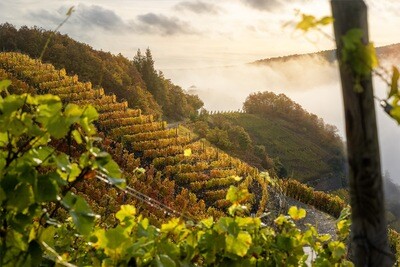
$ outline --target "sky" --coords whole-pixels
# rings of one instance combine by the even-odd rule
[[[76,11],[60,31],[69,34],[72,38],[89,44],[94,48],[123,54],[131,59],[138,49],[150,48],[156,61],[156,67],[163,70],[169,69],[192,68],[241,64],[264,58],[329,49],[333,48],[333,42],[317,34],[304,35],[295,31],[291,25],[283,28],[284,24],[298,19],[297,11],[322,17],[330,14],[330,6],[327,0],[203,0],[53,0],[49,1],[37,0],[0,0],[0,23],[7,22],[17,25],[37,26],[47,29],[54,29],[65,17],[65,13],[73,5]],[[398,42],[397,27],[400,23],[400,2],[393,0],[374,1],[369,0],[371,35],[377,46]],[[331,35],[331,27],[327,27],[326,32]]]

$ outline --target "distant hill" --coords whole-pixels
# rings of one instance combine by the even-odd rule
[[[130,108],[139,108],[146,114],[152,114],[157,118],[162,116],[166,119],[173,120],[179,120],[197,114],[197,110],[202,107],[203,103],[197,96],[186,94],[181,88],[165,78],[162,73],[156,71],[150,50],[149,48],[144,55],[138,54],[134,59],[130,60],[120,54],[114,55],[108,52],[96,50],[86,44],[78,42],[65,35],[57,33],[52,36],[42,59],[45,62],[53,64],[57,69],[65,69],[68,75],[78,75],[82,82],[91,82],[93,88],[103,88],[108,95],[115,94],[120,101],[127,101]],[[48,39],[53,33],[36,27],[30,28],[24,26],[17,30],[12,24],[5,23],[0,25],[0,51],[20,52],[28,55],[33,58],[39,58]]]
[[[253,93],[246,100],[243,107],[245,112],[209,113],[202,114],[196,122],[189,124],[190,128],[201,136],[207,138],[210,142],[235,156],[260,169],[265,169],[281,178],[289,177],[310,185],[319,190],[329,191],[341,188],[347,184],[345,177],[345,161],[344,144],[337,132],[337,128],[332,125],[325,124],[321,118],[309,113],[296,103],[283,94],[277,95],[271,92]]]
[[[336,50],[326,50],[312,53],[290,55],[278,57],[274,57],[262,59],[250,63],[248,64],[263,65],[267,65],[275,63],[284,63],[290,61],[295,61],[309,59],[313,59],[321,61],[319,62],[333,63],[336,59]],[[382,60],[397,58],[400,56],[400,43],[396,43],[398,44],[393,44],[376,48],[377,54],[379,59]]]

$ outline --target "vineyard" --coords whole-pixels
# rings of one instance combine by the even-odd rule
[[[91,82],[81,83],[77,76],[67,76],[65,70],[56,70],[51,64],[45,64],[18,53],[0,53],[0,80],[7,79],[12,81],[9,91],[17,94],[27,92],[38,95],[51,94],[59,96],[63,102],[82,106],[88,104],[93,105],[99,113],[99,120],[94,123],[102,139],[98,146],[109,153],[122,169],[128,186],[172,210],[178,210],[189,218],[200,220],[209,216],[222,217],[231,203],[226,197],[232,185],[249,191],[250,195],[242,205],[252,215],[259,216],[265,212],[268,199],[268,187],[273,186],[279,189],[281,193],[318,208],[336,217],[346,205],[338,198],[322,192],[316,192],[311,188],[292,180],[279,181],[270,185],[270,177],[247,164],[210,145],[207,141],[198,137],[182,127],[168,128],[167,122],[155,120],[153,116],[142,114],[141,110],[128,108],[127,102],[117,102],[115,95],[106,95],[102,88],[92,88]],[[159,209],[149,201],[139,201],[130,194],[97,179],[86,179],[73,184],[72,192],[85,197],[95,212],[102,215],[102,225],[115,225],[117,219],[113,214],[124,204],[133,204],[157,226],[172,214]],[[52,145],[61,151],[71,149],[70,143],[56,141]],[[390,231],[392,248],[397,251],[399,241],[397,232]],[[80,155],[79,146],[68,152],[73,155]]]
[[[45,64],[18,53],[1,53],[0,58],[0,79],[11,79],[15,87],[38,94],[53,94],[59,96],[64,103],[73,103],[79,105],[91,104],[99,111],[99,118],[95,125],[107,141],[103,143],[105,149],[119,147],[120,152],[116,159],[124,159],[131,163],[120,164],[128,176],[138,167],[146,169],[148,174],[156,176],[163,181],[168,181],[175,184],[169,187],[171,197],[187,190],[196,195],[196,200],[203,200],[207,207],[216,208],[218,214],[222,214],[227,207],[225,196],[228,188],[232,185],[241,186],[247,188],[254,193],[247,205],[252,213],[262,214],[264,207],[258,203],[265,203],[267,198],[267,182],[260,177],[255,169],[237,159],[231,157],[222,151],[209,145],[205,140],[200,140],[192,136],[181,127],[168,129],[165,121],[155,121],[152,115],[143,115],[139,109],[129,109],[127,102],[117,102],[115,95],[105,95],[103,88],[93,89],[91,83],[80,83],[77,76],[67,76],[65,70],[56,70],[51,64]],[[105,200],[101,198],[106,189],[86,183],[77,187],[99,201],[99,207],[103,206]],[[173,199],[164,198],[163,202],[172,206]],[[156,188],[150,195],[158,195]],[[111,154],[116,154],[115,149],[109,149]],[[107,196],[117,195],[112,190]],[[190,152],[190,156],[184,155]]]

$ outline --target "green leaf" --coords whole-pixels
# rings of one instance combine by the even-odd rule
[[[68,104],[67,104],[64,110],[64,115],[68,118],[74,122],[80,121],[79,120],[83,113],[83,111],[79,106],[75,104],[70,103]]]
[[[91,231],[94,225],[94,221],[96,216],[92,211],[87,203],[83,198],[72,193],[68,192],[66,196],[62,200],[62,204],[68,209],[71,216],[78,232],[84,235],[88,235]]]
[[[17,110],[21,109],[25,102],[25,100],[22,96],[16,95],[7,95],[9,96],[5,97],[2,103],[2,110],[1,110],[3,114],[11,117],[13,112],[17,111]]]
[[[42,261],[42,258],[43,252],[41,248],[41,247],[36,240],[32,240],[29,244],[28,250],[28,254],[29,256],[27,259],[27,260],[26,264],[30,266],[39,266]],[[28,263],[29,261],[29,265]]]
[[[9,80],[3,80],[1,81],[0,82],[0,93],[5,90],[10,86],[12,82]]]
[[[345,35],[341,37],[344,47],[346,51],[350,50],[354,50],[357,48],[357,44],[359,44],[360,43],[363,36],[363,33],[361,29],[350,29]]]
[[[162,255],[156,255],[155,259],[154,260],[154,265],[158,267],[176,267],[176,264],[168,255],[164,254],[160,254]]]
[[[55,180],[53,180],[53,177],[49,175],[42,175],[37,178],[36,194],[36,201],[38,202],[42,202],[53,201],[57,199],[57,195],[59,190],[58,186]]]
[[[42,105],[54,105],[58,106],[58,104],[61,104],[61,99],[57,96],[49,94],[44,94],[46,95],[38,95],[33,98],[37,101],[37,104]],[[40,109],[40,112],[43,112],[43,109]],[[38,108],[41,108],[46,107],[44,106],[40,107]],[[45,110],[45,112],[48,112],[48,110]],[[52,114],[47,114],[50,115]]]
[[[162,224],[161,228],[161,232],[166,234],[171,233],[178,234],[183,230],[186,228],[184,223],[178,218],[173,218],[164,224]]]
[[[136,209],[134,206],[130,205],[122,205],[120,210],[116,213],[116,218],[121,222],[125,221],[126,218],[130,219],[134,217],[136,214]]]
[[[22,211],[29,207],[29,205],[33,203],[34,201],[34,196],[33,191],[31,186],[26,183],[19,183],[12,192],[10,192],[9,198],[7,202],[7,206],[12,209],[14,209],[18,211]]]
[[[288,213],[293,220],[298,220],[303,219],[306,215],[306,210],[305,210],[301,208],[299,210],[296,206],[292,206],[291,208],[290,206]]]
[[[276,238],[276,244],[278,248],[284,251],[291,251],[289,250],[293,249],[293,239],[291,237],[280,235],[279,234]]]
[[[99,164],[99,167],[102,173],[106,174],[108,177],[115,178],[121,178],[122,172],[119,167],[117,163],[114,160],[110,159],[109,159],[107,163],[104,165]],[[96,157],[96,161],[98,162],[97,159]]]
[[[241,232],[237,235],[236,239],[235,237],[231,235],[227,235],[225,239],[226,245],[226,251],[242,257],[244,257],[249,249],[252,243],[252,238],[249,233],[245,232]]]
[[[72,134],[72,136],[77,143],[78,144],[82,144],[83,141],[81,135],[78,130],[73,130],[71,134]]]
[[[391,88],[389,93],[388,98],[392,97],[394,95],[398,94],[398,81],[400,76],[399,71],[394,65],[393,68],[393,73],[391,81]]]
[[[54,152],[54,148],[53,148],[46,146],[42,146],[40,147],[34,148],[29,151],[30,154],[32,154],[32,158],[34,162],[38,165],[41,164],[44,166],[46,166],[49,161],[50,158],[51,160],[51,156]],[[45,163],[43,162],[46,160],[47,160]]]
[[[7,199],[6,194],[2,188],[1,186],[0,189],[0,204],[2,204],[4,200],[6,200]]]
[[[226,196],[226,200],[228,200],[233,203],[238,203],[242,202],[246,200],[250,197],[250,194],[247,189],[240,189],[234,186],[230,186],[230,188],[229,188]]]
[[[345,255],[346,251],[344,243],[337,241],[333,241],[328,244],[328,248],[330,249],[332,253],[332,257],[335,259],[339,259],[343,256]]]
[[[205,227],[209,229],[213,226],[214,222],[213,217],[211,217],[201,220],[201,222],[199,222],[205,226]]]
[[[321,242],[325,242],[331,240],[332,238],[330,234],[326,234],[318,236],[319,241]]]
[[[83,116],[87,117],[88,121],[88,122],[92,123],[94,121],[98,119],[98,113],[94,107],[90,105],[89,105],[84,108]]]
[[[44,242],[51,247],[54,248],[55,239],[55,235],[57,231],[57,228],[54,226],[52,225],[45,228],[42,228],[39,234],[39,238],[40,242]]]

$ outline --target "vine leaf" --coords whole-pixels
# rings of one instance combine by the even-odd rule
[[[325,16],[318,20],[315,16],[312,15],[302,14],[302,19],[301,21],[297,23],[296,28],[305,32],[309,31],[310,29],[315,28],[319,26],[324,26],[330,24],[334,21],[334,18],[330,16]]]
[[[293,220],[298,220],[302,219],[306,216],[306,212],[305,210],[300,208],[299,210],[297,207],[293,206],[289,209],[288,213]]]
[[[354,73],[361,78],[370,75],[372,69],[378,66],[379,63],[373,43],[369,43],[365,46],[362,41],[363,33],[361,29],[350,29],[342,38],[343,48],[341,58],[342,61],[347,64]]]
[[[393,67],[393,73],[391,83],[391,87],[388,98],[389,98],[397,94],[398,94],[398,82],[400,75],[399,71],[394,65]]]
[[[315,27],[316,23],[317,20],[316,20],[315,16],[312,15],[302,14],[302,20],[296,25],[296,29],[298,29],[302,30],[306,32],[312,28]]]
[[[92,211],[87,203],[83,198],[72,193],[68,192],[66,196],[62,200],[62,204],[68,209],[74,223],[78,232],[84,235],[88,235],[91,231],[94,225],[94,221],[96,216]]]
[[[252,243],[252,239],[249,233],[245,232],[241,231],[243,232],[238,233],[237,237],[235,237],[231,235],[227,235],[225,239],[226,245],[226,251],[242,257],[246,255]]]

